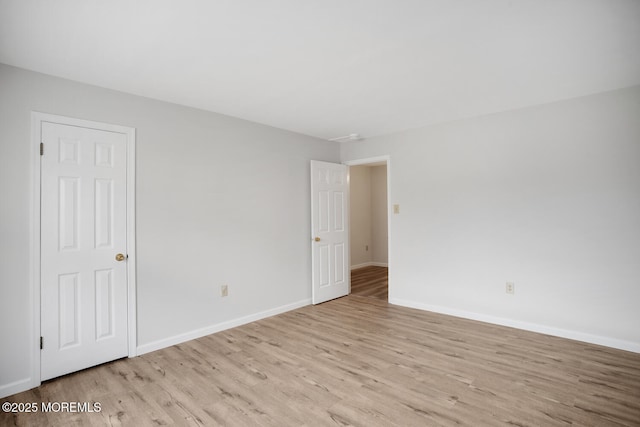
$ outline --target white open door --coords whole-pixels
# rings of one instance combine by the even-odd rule
[[[348,167],[344,165],[317,161],[311,161],[312,259],[312,301],[314,305],[349,294],[350,290],[349,243],[349,196]]]
[[[42,122],[41,135],[44,153],[41,158],[41,334],[44,340],[41,355],[41,379],[45,380],[89,367],[128,355],[127,208],[127,136],[121,133],[56,123]]]

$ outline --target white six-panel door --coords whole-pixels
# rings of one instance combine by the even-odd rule
[[[312,301],[314,305],[349,294],[350,290],[349,243],[349,196],[348,167],[344,165],[311,160],[311,200],[312,222]]]
[[[126,228],[127,137],[120,133],[55,123],[42,122],[41,133],[44,150],[41,160],[41,334],[43,338],[43,348],[41,352],[41,379],[45,380],[89,367],[128,355]]]

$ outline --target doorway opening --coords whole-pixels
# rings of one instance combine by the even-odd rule
[[[388,157],[348,162],[350,178],[350,246],[351,294],[388,301],[389,297],[389,282],[388,275],[389,261],[388,238],[389,234],[388,171]]]

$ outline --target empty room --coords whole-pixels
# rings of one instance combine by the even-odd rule
[[[640,426],[640,0],[425,0],[337,1],[0,0],[0,426],[217,426]]]

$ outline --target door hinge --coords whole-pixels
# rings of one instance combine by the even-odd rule
[[[40,348],[42,351],[43,347],[43,338],[41,335],[40,340]]]
[[[41,141],[40,146],[40,155],[42,156],[44,152],[44,145]]]

